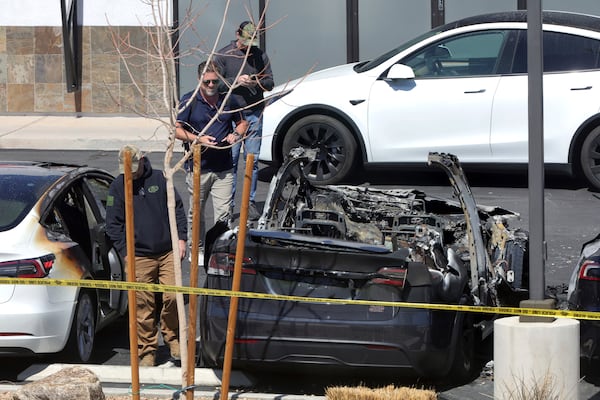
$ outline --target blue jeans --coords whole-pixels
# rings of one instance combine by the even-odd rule
[[[254,202],[256,192],[258,177],[258,158],[260,151],[262,136],[262,110],[253,111],[251,110],[243,110],[244,120],[248,121],[249,125],[246,136],[243,142],[237,144],[232,147],[233,167],[233,173],[234,177],[232,191],[232,208],[235,203],[236,184],[237,170],[241,147],[243,144],[244,148],[244,155],[251,153],[254,155],[254,160],[252,174],[250,196],[250,201]],[[242,164],[245,165],[245,159]]]

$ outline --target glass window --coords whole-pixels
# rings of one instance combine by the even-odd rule
[[[61,221],[66,229],[71,240],[78,243],[89,259],[91,259],[91,242],[87,210],[89,210],[89,206],[80,185],[81,181],[77,181],[66,191],[62,197],[58,199],[55,205]]]
[[[447,22],[455,21],[467,17],[494,12],[503,12],[517,9],[517,0],[505,0],[501,1],[495,0],[445,0],[445,5],[444,10],[446,23]],[[556,9],[554,8],[549,8],[545,3],[549,0],[544,0],[544,9]],[[565,2],[565,0],[556,0],[561,2]]]
[[[206,60],[217,39],[219,39],[215,49],[219,49],[236,39],[236,31],[242,21],[249,20],[258,21],[260,16],[259,0],[211,1],[178,0],[179,21],[178,42],[181,57],[178,61],[179,67],[179,86],[181,95],[194,89],[198,83],[197,68],[199,63]],[[224,22],[223,31],[220,30],[222,21]],[[222,36],[217,36],[220,32]]]
[[[600,48],[600,41],[593,39],[574,35],[556,32],[544,32],[543,41],[544,72],[561,72],[594,69],[598,68]],[[518,43],[513,66],[513,73],[527,73],[527,35],[524,30],[520,36],[519,43]]]
[[[68,237],[68,231],[65,223],[57,208],[53,207],[42,222],[40,223],[48,229],[47,233],[50,240],[66,240],[63,238]]]
[[[459,77],[495,74],[496,70],[496,65],[504,43],[507,32],[501,31],[489,31],[480,33],[463,35],[435,43],[413,54],[400,62],[413,68],[416,78],[424,78],[446,76]]]
[[[103,179],[95,178],[87,178],[86,182],[94,198],[101,215],[101,217],[104,221],[106,218],[106,202],[109,190],[110,182]]]
[[[2,189],[0,192],[0,231],[5,231],[10,229],[17,225],[28,213],[41,196],[59,177],[54,175],[34,175],[6,174],[0,176],[0,186]]]
[[[346,0],[307,0],[301,1],[291,0],[268,1],[266,21],[267,30],[266,35],[266,50],[272,65],[273,74],[276,84],[284,83],[292,79],[303,77],[311,72],[346,63]]]
[[[431,26],[431,16],[430,9],[431,5],[429,1],[399,0],[392,1],[386,0],[369,0],[358,2],[359,54],[359,60],[370,60],[391,49],[429,30]]]
[[[598,57],[600,41],[592,39],[568,34],[552,32],[545,32],[543,39],[544,45],[544,72],[568,71],[593,69],[598,67]]]

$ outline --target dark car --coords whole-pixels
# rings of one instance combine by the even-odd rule
[[[600,312],[600,234],[593,239],[583,245],[577,265],[572,274],[570,280],[567,298],[569,309],[580,311]],[[600,354],[598,347],[598,342],[600,338],[600,321],[581,320],[580,325],[581,357],[589,359],[600,359]]]
[[[316,152],[296,148],[271,182],[264,210],[256,228],[248,230],[245,243],[240,290],[249,292],[319,298],[320,302],[285,301],[248,298],[239,299],[233,363],[240,367],[259,363],[278,367],[315,365],[359,369],[366,367],[431,377],[453,376],[466,378],[472,373],[475,342],[488,334],[485,317],[461,312],[382,305],[333,304],[326,299],[360,300],[468,305],[515,305],[528,295],[527,232],[509,229],[509,221],[519,216],[503,208],[476,206],[457,159],[449,154],[430,154],[429,162],[442,168],[450,175],[459,201],[434,197],[418,190],[387,190],[355,186],[314,186],[304,175],[304,167],[310,163]],[[202,361],[208,365],[219,365],[223,362],[230,298],[209,296],[203,299],[200,316]],[[207,233],[206,252],[207,288],[231,290],[238,230],[226,230],[212,240]]]
[[[85,280],[90,279],[114,280],[119,281],[125,278],[122,259],[105,235],[106,200],[109,186],[114,178],[107,172],[94,168],[43,162],[0,162],[0,277],[16,278]],[[88,362],[92,355],[97,331],[127,311],[127,293],[119,290],[93,289],[65,286],[0,284],[0,355],[28,355],[64,352],[71,361]]]

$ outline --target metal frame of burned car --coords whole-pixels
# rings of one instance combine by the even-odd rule
[[[468,378],[474,371],[473,357],[476,343],[491,333],[493,315],[428,309],[327,303],[326,299],[337,299],[494,306],[513,306],[528,297],[528,236],[525,231],[509,228],[509,222],[519,218],[518,214],[501,208],[477,205],[456,156],[431,152],[427,162],[443,169],[450,178],[457,200],[437,198],[415,189],[383,189],[343,185],[315,186],[306,179],[304,169],[309,168],[316,152],[299,148],[292,151],[271,182],[263,213],[255,229],[248,230],[245,241],[240,291],[321,298],[319,303],[248,298],[239,299],[233,361],[238,367],[259,363],[278,366],[321,365],[360,368],[387,368],[426,377]],[[217,226],[207,234],[205,254],[208,288],[231,290],[238,230]],[[201,358],[206,365],[216,366],[223,362],[229,303],[228,297],[204,297],[200,308]]]

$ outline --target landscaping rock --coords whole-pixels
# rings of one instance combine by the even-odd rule
[[[81,367],[74,366],[63,369],[58,372],[38,381],[27,384],[15,391],[10,399],[15,400],[53,400],[57,399],[66,400],[105,400],[105,396],[99,379],[91,370]]]

